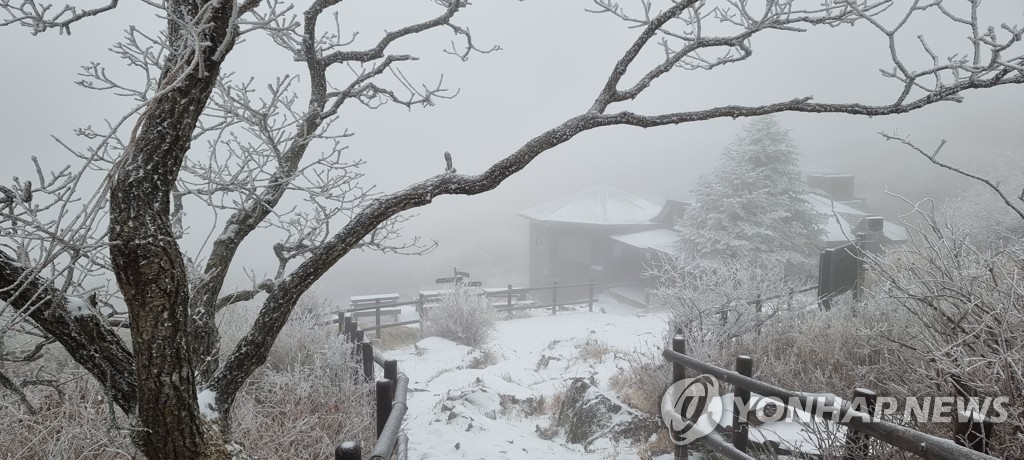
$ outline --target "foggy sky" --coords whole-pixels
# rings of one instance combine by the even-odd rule
[[[450,151],[460,173],[477,173],[539,133],[588,109],[611,67],[637,34],[613,17],[584,12],[590,1],[476,1],[456,22],[471,29],[477,46],[501,45],[503,51],[473,56],[467,63],[439,51],[450,44],[450,33],[442,32],[399,42],[396,51],[414,53],[423,59],[402,68],[410,79],[432,85],[442,73],[447,87],[460,89],[459,96],[430,108],[409,110],[392,105],[375,111],[351,107],[337,123],[355,132],[347,154],[367,160],[365,181],[390,192],[444,170],[443,152]],[[659,204],[665,197],[686,198],[699,175],[707,174],[744,120],[719,120],[646,130],[616,127],[590,132],[547,152],[496,190],[476,197],[439,197],[408,225],[406,232],[440,240],[441,248],[422,258],[355,253],[345,258],[318,288],[325,294],[351,295],[429,287],[409,285],[442,276],[456,263],[493,285],[525,282],[526,222],[515,212],[599,183],[613,185]],[[941,103],[903,116],[868,119],[844,115],[781,114],[780,118],[802,150],[804,166],[857,174],[857,195],[880,200],[882,185],[896,190],[945,182],[950,178],[902,146],[884,142],[875,132],[900,130],[928,147],[949,139],[943,159],[968,166],[990,168],[991,159],[1024,153],[1024,87],[967,93],[965,103]],[[113,13],[73,26],[71,38],[51,32],[34,37],[21,27],[0,28],[0,140],[0,181],[8,183],[12,175],[31,176],[29,155],[37,155],[52,168],[74,160],[50,138],[51,133],[80,146],[70,130],[118,116],[126,104],[108,94],[87,91],[73,85],[78,67],[97,60],[121,70],[108,48],[129,24],[159,28],[151,10],[129,1]],[[756,41],[752,59],[709,72],[674,71],[637,101],[617,108],[646,113],[702,109],[722,104],[760,104],[813,95],[818,102],[890,103],[901,88],[879,75],[878,67],[889,67],[884,39],[876,31],[849,27],[796,34],[767,32]],[[344,2],[342,27],[361,30],[357,47],[406,22],[437,14],[433,1]],[[254,38],[236,47],[226,64],[226,70],[267,80],[277,73],[301,73],[302,68],[264,39]],[[921,26],[940,54],[966,46],[965,31]],[[268,243],[258,241],[237,261],[256,266],[258,273],[273,271]],[[1024,23],[1024,2],[991,0],[983,6],[998,10],[999,22]],[[922,57],[911,36],[904,47],[908,55]]]

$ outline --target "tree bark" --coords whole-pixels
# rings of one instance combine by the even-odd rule
[[[164,64],[158,92],[139,121],[140,126],[111,175],[110,208],[110,251],[115,274],[129,311],[138,384],[137,411],[139,429],[133,438],[148,459],[179,459],[208,458],[224,451],[222,436],[217,436],[199,411],[195,373],[188,344],[189,314],[189,288],[185,263],[172,229],[170,195],[191,141],[193,132],[219,75],[220,65],[217,50],[232,38],[230,32],[233,1],[168,3],[168,15],[183,15],[185,20],[169,17],[170,42],[177,46]],[[188,40],[181,24],[193,24],[203,32],[194,44]]]

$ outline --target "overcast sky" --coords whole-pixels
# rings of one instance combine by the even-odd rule
[[[399,43],[398,50],[418,54],[422,59],[404,68],[408,77],[429,84],[443,74],[447,86],[461,90],[459,96],[430,108],[411,110],[393,106],[374,111],[360,108],[343,113],[340,124],[355,132],[348,153],[367,160],[365,180],[389,192],[444,170],[443,151],[450,151],[460,172],[474,173],[510,153],[536,134],[588,109],[612,66],[637,33],[613,17],[584,12],[591,2],[580,0],[476,1],[456,22],[471,29],[478,46],[501,45],[502,51],[473,57],[465,63],[440,51],[452,39],[448,33],[436,33]],[[361,290],[409,290],[408,284],[446,274],[447,267],[458,262],[495,285],[525,280],[526,223],[515,212],[599,183],[613,185],[659,203],[666,197],[685,197],[699,175],[708,173],[743,121],[719,120],[659,129],[609,128],[585,134],[547,153],[496,190],[480,197],[440,197],[409,226],[410,232],[441,240],[441,249],[421,259],[359,254],[347,257],[320,288],[327,294],[349,295]],[[837,115],[784,114],[780,118],[803,151],[805,167],[856,173],[859,195],[876,197],[884,184],[896,189],[923,182],[933,186],[947,178],[905,149],[883,141],[875,132],[897,130],[930,147],[943,138],[950,140],[944,158],[969,166],[991,168],[990,160],[1024,153],[1024,87],[969,93],[962,104],[944,103],[902,116],[871,119]],[[73,85],[79,66],[96,60],[118,67],[108,48],[130,23],[151,30],[159,26],[148,9],[125,1],[116,12],[75,25],[72,37],[50,33],[33,37],[23,27],[0,28],[0,182],[8,183],[13,175],[31,176],[29,156],[34,154],[53,167],[73,161],[49,136],[73,140],[71,129],[116,117],[125,103],[107,94],[87,91]],[[646,113],[700,109],[722,104],[759,104],[812,95],[820,102],[890,103],[900,89],[879,74],[878,67],[889,67],[884,39],[871,29],[846,27],[798,34],[776,32],[754,42],[755,54],[749,61],[708,72],[674,72],[628,108]],[[364,45],[404,23],[437,13],[431,1],[348,1],[341,13],[343,28],[361,31],[357,45]],[[265,80],[277,73],[302,71],[288,56],[262,39],[238,45],[227,63],[228,70]],[[919,26],[940,54],[966,49],[965,31],[924,21]],[[988,0],[992,22],[1024,23],[1024,1]],[[907,40],[908,54],[921,58],[920,50]],[[251,251],[269,256],[265,243]],[[246,259],[258,265],[270,259]]]

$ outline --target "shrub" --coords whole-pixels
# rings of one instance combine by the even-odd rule
[[[496,312],[485,297],[475,295],[456,285],[442,294],[440,302],[437,306],[431,307],[422,324],[424,335],[442,337],[467,346],[475,348],[481,347],[488,342],[495,328]]]

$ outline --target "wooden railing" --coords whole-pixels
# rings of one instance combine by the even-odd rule
[[[362,377],[368,381],[373,380],[376,374],[374,365],[379,366],[383,369],[383,378],[377,380],[375,385],[376,425],[377,440],[370,453],[370,458],[374,460],[394,459],[403,460],[408,459],[408,439],[403,429],[403,423],[407,408],[409,378],[398,370],[398,362],[393,359],[386,359],[372,347],[371,343],[366,340],[364,331],[359,329],[357,323],[349,316],[343,316],[339,326],[339,331],[345,334],[350,343],[355,345],[354,351],[362,365]],[[362,460],[362,447],[357,441],[344,441],[335,446],[335,460]]]
[[[982,452],[988,447],[979,439],[988,439],[991,435],[991,424],[986,423],[976,414],[956,428],[958,434],[953,441],[930,435],[874,417],[874,401],[877,393],[861,388],[855,389],[853,401],[864,401],[866,407],[854,407],[849,403],[829,402],[813,395],[781,388],[752,378],[754,361],[748,356],[739,356],[736,360],[736,370],[732,371],[706,363],[687,355],[685,339],[676,335],[671,346],[663,351],[663,357],[672,364],[672,381],[677,382],[686,379],[686,369],[692,369],[735,387],[730,442],[717,432],[712,432],[696,440],[725,457],[734,460],[755,460],[749,453],[749,424],[747,418],[739,416],[742,409],[739,404],[750,407],[749,400],[751,392],[774,399],[791,408],[791,402],[798,401],[801,407],[814,414],[826,412],[836,415],[833,420],[847,427],[847,432],[844,459],[864,459],[869,453],[869,437],[877,439],[901,450],[928,460],[998,460]],[[688,459],[688,446],[679,442],[686,431],[693,429],[693,421],[681,416],[682,427],[670,427],[670,435],[675,442],[674,460]],[[866,421],[863,416],[852,412],[866,413],[871,419]]]
[[[506,312],[537,309],[551,309],[552,316],[557,314],[558,308],[565,306],[587,304],[588,311],[592,312],[594,304],[597,300],[594,291],[597,284],[592,280],[586,283],[562,284],[555,282],[548,286],[521,288],[515,288],[511,283],[506,290],[492,291],[482,294],[492,298],[506,298],[506,304],[496,304],[494,309],[500,312]],[[438,302],[434,299],[429,299],[422,296],[415,300],[396,302],[384,302],[349,308],[343,311],[336,312],[337,318],[330,320],[325,324],[339,324],[339,332],[344,332],[343,325],[346,314],[359,312],[374,311],[375,322],[373,326],[362,328],[363,332],[376,331],[387,328],[417,324],[421,322],[425,316],[429,315],[427,308]],[[397,308],[405,306],[415,306],[421,318],[384,324],[381,317],[387,315],[385,310]],[[514,301],[516,297],[529,292],[552,291],[552,302],[548,304],[536,304],[522,305]],[[567,302],[557,302],[558,290],[588,287],[588,298]]]

